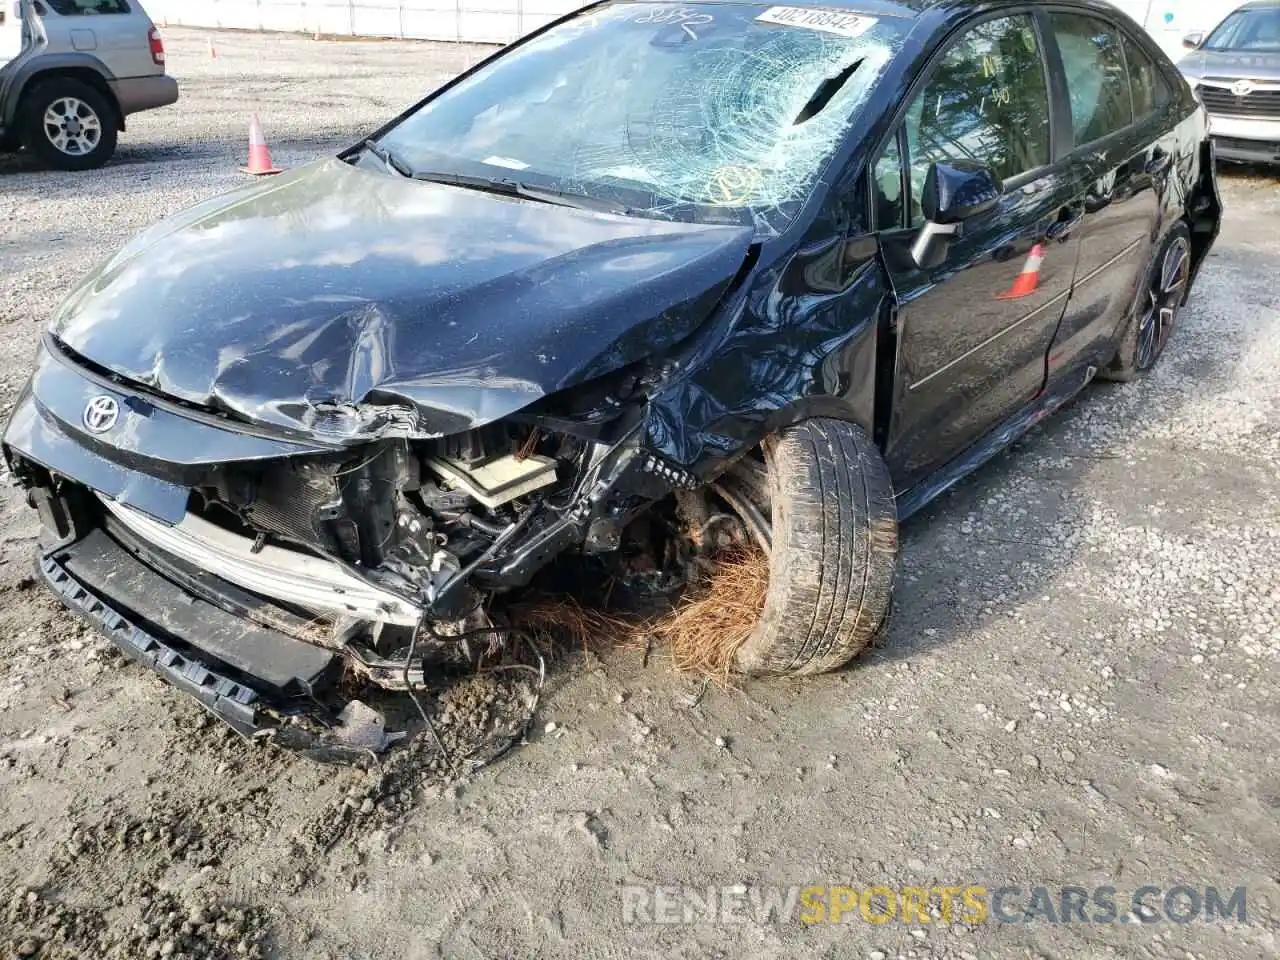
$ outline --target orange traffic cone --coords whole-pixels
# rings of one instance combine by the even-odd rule
[[[209,54],[210,60],[219,60],[220,56],[214,41],[212,37],[210,37],[208,42]]]
[[[1018,299],[1035,293],[1038,288],[1039,276],[1044,255],[1042,244],[1037,243],[1032,247],[1021,271],[1007,292],[998,295],[997,299],[1004,300]]]
[[[240,168],[243,172],[257,176],[277,174],[282,171],[273,165],[271,155],[265,140],[260,121],[256,113],[250,117],[249,138],[249,162],[247,167]]]

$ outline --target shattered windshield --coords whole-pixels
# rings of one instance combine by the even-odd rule
[[[906,35],[908,22],[833,9],[711,3],[618,3],[591,10],[516,48],[419,109],[380,140],[377,146],[404,173],[475,186],[478,177],[572,201],[576,197],[612,202],[629,214],[706,222],[753,223],[768,232],[781,229],[807,197],[857,111]]]

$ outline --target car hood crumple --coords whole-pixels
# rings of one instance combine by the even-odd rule
[[[540,398],[660,352],[688,336],[705,320],[742,264],[752,239],[751,227],[680,223],[588,211],[386,175],[327,160],[197,206],[144,232],[72,292],[50,326],[55,347],[157,392],[253,422],[341,442],[391,435],[427,437],[456,433],[505,416]]]
[[[1280,53],[1268,52],[1198,50],[1179,59],[1178,67],[1182,74],[1198,78],[1247,79],[1258,81],[1280,82]]]

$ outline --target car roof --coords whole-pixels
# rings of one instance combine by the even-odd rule
[[[1249,0],[1243,4],[1236,9],[1274,8],[1280,7],[1280,0]]]

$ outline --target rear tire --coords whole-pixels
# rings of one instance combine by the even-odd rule
[[[1192,251],[1190,232],[1185,222],[1179,221],[1170,230],[1157,249],[1139,290],[1114,359],[1100,374],[1105,379],[1127,382],[1141,377],[1155,366],[1176,328],[1176,320],[1189,288]]]
[[[112,157],[117,144],[117,114],[111,103],[93,86],[71,77],[56,77],[42,82],[24,95],[20,113],[20,131],[25,146],[44,167],[64,171],[81,171],[101,167]]]
[[[871,440],[854,424],[817,417],[789,427],[765,442],[764,449],[772,513],[772,544],[768,593],[758,626],[736,654],[736,668],[749,675],[799,675],[823,672],[842,666],[869,644],[887,623],[897,558],[897,518],[889,472]]]

